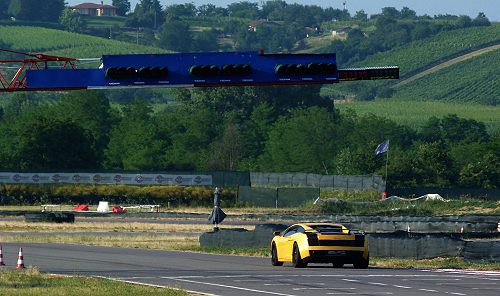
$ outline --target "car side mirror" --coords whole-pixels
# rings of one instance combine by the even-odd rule
[[[274,236],[280,236],[281,234],[281,232],[279,231],[275,231],[274,234]]]

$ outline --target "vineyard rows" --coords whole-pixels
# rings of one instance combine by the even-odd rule
[[[496,50],[453,65],[396,88],[397,90],[396,97],[408,99],[428,99],[447,100],[459,102],[479,102],[483,100],[492,98],[496,99],[500,98],[500,76],[498,73],[500,58],[500,50]]]
[[[423,40],[415,41],[409,44],[397,47],[390,51],[373,55],[368,57],[364,61],[346,65],[341,65],[342,68],[353,67],[385,66],[390,65],[399,66],[401,77],[417,73],[450,58],[492,44],[496,44],[500,43],[500,23],[493,23],[488,27],[474,27],[460,30],[448,31],[442,32],[432,37]],[[409,95],[408,99],[416,99],[416,94],[421,93],[424,98],[436,98],[436,89],[429,90],[426,84],[421,82],[422,81],[429,83],[429,78],[423,77],[405,87],[397,87],[397,98],[404,98]],[[377,87],[385,85],[391,85],[392,81],[386,81],[364,82],[356,82],[342,83],[339,85],[325,86],[322,92],[325,94],[334,95],[352,93],[352,88],[359,88],[369,86]],[[440,80],[440,83],[434,84],[440,88],[448,89],[447,84],[455,85],[454,78],[450,80]],[[456,76],[468,76],[470,66],[467,70]],[[445,98],[449,91],[439,93],[439,98]],[[477,63],[477,59],[473,58],[472,66]],[[471,100],[462,98],[461,101],[466,101]],[[485,62],[486,64],[491,63],[491,60]],[[406,90],[411,86],[413,90]]]
[[[442,32],[432,37],[412,42],[406,45],[397,47],[390,51],[370,56],[365,60],[352,65],[347,65],[350,67],[371,66],[390,65],[396,65],[400,67],[402,76],[438,62],[446,58],[474,48],[480,48],[486,45],[500,42],[500,23],[492,23],[491,27],[474,27],[460,30],[448,31]]]
[[[37,53],[41,53],[79,58],[99,57],[105,54],[147,53],[164,53],[167,51],[157,48],[139,45],[113,40],[109,40],[93,36],[77,34],[58,30],[36,27],[10,26],[0,26],[0,39],[9,46],[10,49],[23,52]]]

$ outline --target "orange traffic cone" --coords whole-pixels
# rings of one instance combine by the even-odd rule
[[[411,232],[410,225],[409,223],[407,227],[407,232],[410,233]]]
[[[21,247],[20,249],[18,259],[17,265],[16,268],[25,268],[24,263],[23,256],[23,252]]]
[[[3,259],[2,250],[2,246],[0,246],[0,266],[4,266],[5,265]]]
[[[464,226],[462,226],[460,230],[460,233],[464,233]]]

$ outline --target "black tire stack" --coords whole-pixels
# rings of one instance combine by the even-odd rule
[[[57,212],[54,213],[50,212],[37,212],[35,213],[26,213],[25,216],[25,222],[49,222],[64,223],[62,222],[69,223],[74,223],[75,219],[75,218],[73,213]]]

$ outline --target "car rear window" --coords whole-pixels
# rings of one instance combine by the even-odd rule
[[[319,232],[325,233],[332,232],[338,233],[342,233],[342,227],[336,227],[325,225],[310,225],[310,228]]]

